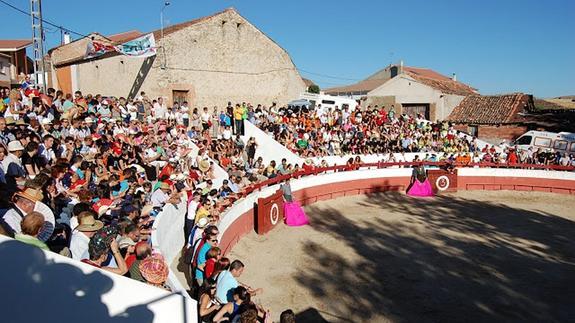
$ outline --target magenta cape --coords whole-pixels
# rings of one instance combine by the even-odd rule
[[[284,202],[284,207],[285,223],[289,226],[300,226],[305,225],[310,223],[303,209],[298,202]]]
[[[412,186],[408,189],[407,193],[409,196],[422,197],[429,197],[434,196],[434,194],[430,183],[428,179],[424,179],[426,180],[423,182],[418,181],[420,180],[415,180]]]

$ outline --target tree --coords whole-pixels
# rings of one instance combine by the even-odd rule
[[[314,84],[313,84],[309,86],[307,91],[310,93],[320,94],[318,93],[320,93],[320,89],[318,85]]]

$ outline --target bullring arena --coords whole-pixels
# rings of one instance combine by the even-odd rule
[[[508,191],[498,192],[464,191],[427,199],[416,199],[398,192],[341,197],[334,200],[318,202],[305,208],[312,224],[298,229],[282,225],[264,237],[252,233],[242,239],[230,254],[231,259],[243,259],[248,269],[242,279],[265,289],[261,299],[263,305],[278,314],[287,306],[300,314],[298,322],[358,322],[366,320],[374,322],[423,321],[451,322],[456,321],[564,321],[573,314],[572,301],[564,298],[575,283],[573,256],[574,248],[569,239],[575,231],[574,214],[575,200],[559,194]]]
[[[432,198],[415,198],[407,196],[404,190],[409,181],[410,168],[366,168],[354,171],[323,173],[292,179],[293,196],[305,206],[312,225],[301,227],[289,227],[279,222],[274,205],[277,185],[259,187],[239,202],[224,216],[221,225],[221,245],[228,258],[244,260],[246,268],[240,280],[264,289],[264,293],[256,298],[257,302],[271,310],[275,318],[284,308],[292,308],[297,314],[298,322],[501,321],[541,322],[568,321],[575,313],[572,300],[575,277],[575,247],[569,242],[575,231],[573,172],[524,169],[460,168],[456,179],[450,177],[452,188]]]

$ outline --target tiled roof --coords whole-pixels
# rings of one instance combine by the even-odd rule
[[[313,81],[306,78],[301,77],[303,78],[302,79],[306,87],[310,87],[309,86],[315,85],[315,83]]]
[[[346,86],[337,87],[329,88],[323,91],[326,93],[337,93],[342,92],[340,93],[357,92],[368,92],[373,90],[377,88],[383,84],[388,80],[385,79],[367,79],[357,83]]]
[[[526,120],[520,113],[533,110],[533,100],[532,96],[521,93],[512,93],[514,94],[498,95],[492,96],[472,95],[468,96],[457,106],[453,110],[447,120],[458,123],[481,124],[504,124],[525,122]]]
[[[454,80],[429,69],[410,67],[405,66],[403,69],[404,73],[410,76],[417,81],[436,89],[446,94],[464,95],[463,96],[477,94],[477,90],[463,83]]]
[[[15,51],[28,46],[32,44],[32,40],[24,39],[20,39],[22,40],[0,40],[0,51]]]
[[[133,30],[125,32],[107,36],[110,40],[116,43],[120,43],[137,38],[143,35],[140,31],[136,30]]]

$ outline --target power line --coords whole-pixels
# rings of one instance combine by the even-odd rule
[[[298,71],[313,75],[319,76],[327,78],[343,80],[354,81],[360,81],[360,79],[343,77],[336,76],[332,76],[318,73],[308,71],[298,68]]]
[[[76,32],[72,30],[56,24],[44,19],[42,19],[43,22],[47,24],[56,28],[58,28],[67,32],[70,33],[83,37],[89,37],[89,36]],[[30,13],[19,8],[3,0],[0,0],[0,4],[1,3],[23,14],[30,17]]]

